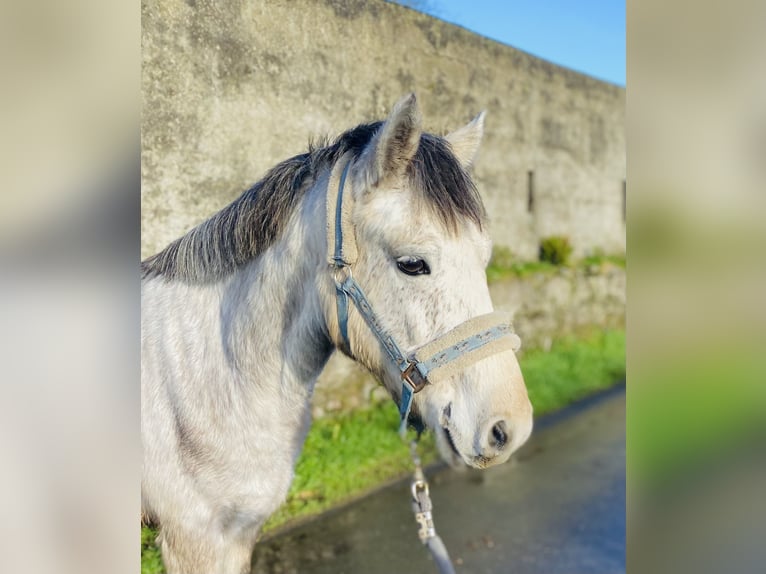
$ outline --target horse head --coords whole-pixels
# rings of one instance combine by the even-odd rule
[[[491,251],[485,210],[469,173],[483,135],[483,113],[463,127],[442,138],[423,132],[416,99],[412,94],[399,101],[360,154],[349,159],[339,187],[346,197],[344,206],[354,238],[353,263],[348,272],[363,289],[383,332],[395,341],[407,357],[464,322],[493,310],[485,272]],[[413,397],[411,417],[420,420],[435,432],[438,448],[443,458],[454,466],[466,465],[483,468],[503,462],[531,435],[532,409],[514,350],[506,349],[450,373],[433,384],[428,384]],[[402,372],[357,308],[348,309],[345,333],[341,333],[336,290],[329,272],[324,274],[323,305],[330,336],[339,348],[365,366],[381,380],[397,403],[402,401]],[[331,176],[327,194],[332,194],[333,180]]]

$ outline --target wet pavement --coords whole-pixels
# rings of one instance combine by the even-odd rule
[[[457,472],[439,466],[428,473],[436,528],[446,544],[458,573],[581,574],[625,573],[625,394],[624,385],[538,421],[529,443],[509,463],[489,470]],[[436,567],[425,547],[420,544],[411,508],[408,481],[397,484],[256,545],[253,574],[318,574],[437,573]]]

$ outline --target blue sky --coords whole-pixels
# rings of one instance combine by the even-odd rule
[[[515,47],[553,62],[619,85],[625,86],[625,2],[617,0],[427,0],[421,3],[439,18],[459,25],[485,36]]]

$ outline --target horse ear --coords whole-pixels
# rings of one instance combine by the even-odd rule
[[[470,168],[476,157],[483,135],[484,120],[486,112],[482,111],[471,121],[466,125],[451,133],[445,136],[454,154],[464,168]]]
[[[373,187],[402,176],[417,151],[422,131],[421,124],[421,117],[415,95],[411,93],[397,101],[390,114],[364,152],[362,159],[363,168],[366,173],[368,184]]]

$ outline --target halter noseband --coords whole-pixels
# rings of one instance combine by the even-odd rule
[[[328,263],[332,266],[337,295],[336,299],[339,329],[343,343],[350,352],[348,334],[348,299],[350,298],[370,329],[401,373],[402,393],[399,409],[400,419],[400,434],[404,434],[414,395],[428,384],[447,378],[470,365],[493,354],[508,350],[516,351],[522,342],[512,330],[509,313],[494,312],[467,320],[450,331],[420,347],[416,352],[408,357],[382,325],[360,286],[353,277],[352,268],[357,258],[357,253],[354,229],[351,221],[352,197],[344,198],[345,185],[352,161],[347,155],[339,160],[332,172],[328,183],[327,202]]]

